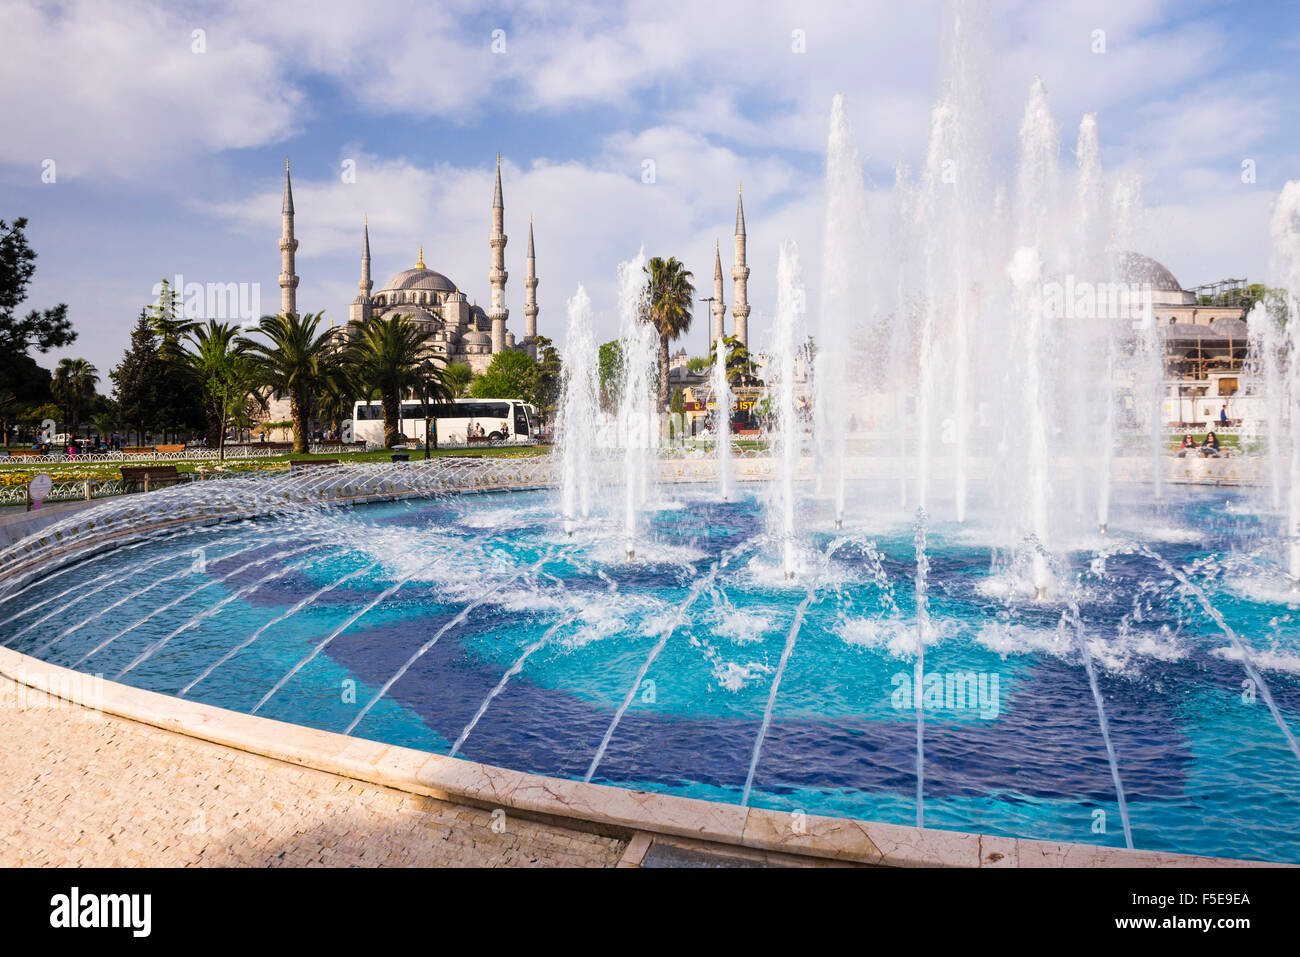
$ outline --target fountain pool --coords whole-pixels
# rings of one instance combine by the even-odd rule
[[[964,523],[932,518],[919,536],[913,512],[853,508],[837,530],[834,499],[801,498],[794,581],[768,521],[765,486],[741,482],[727,501],[709,484],[661,484],[641,515],[635,561],[626,560],[622,506],[614,503],[568,533],[553,490],[444,495],[357,506],[302,506],[261,518],[127,535],[112,549],[43,566],[39,577],[10,579],[0,599],[0,644],[50,662],[221,707],[530,772],[768,808],[913,824],[922,800],[925,827],[1124,847],[1116,783],[1122,782],[1134,847],[1300,863],[1300,761],[1280,724],[1300,731],[1300,603],[1289,593],[1274,520],[1229,489],[1173,489],[1153,508],[1148,487],[1117,486],[1107,535],[1060,533],[1051,559],[1058,590],[1045,601],[1032,600],[1040,550],[1006,532],[995,505],[972,493]],[[892,479],[848,482],[849,505],[894,500]],[[1267,684],[1271,706],[1206,603],[1223,618]],[[1115,754],[1112,769],[1099,719],[1103,713]],[[922,639],[922,695],[912,695]]]

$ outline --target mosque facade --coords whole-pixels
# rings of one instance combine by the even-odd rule
[[[519,348],[535,354],[538,316],[535,251],[531,216],[526,255],[524,334],[521,341],[506,327],[509,314],[505,301],[508,272],[504,263],[508,238],[504,230],[504,206],[500,162],[498,155],[489,240],[491,255],[489,274],[490,300],[486,310],[470,299],[455,281],[424,264],[422,246],[414,266],[397,273],[375,290],[372,279],[368,221],[363,222],[363,231],[359,293],[348,306],[348,320],[361,323],[374,316],[405,315],[432,331],[431,346],[447,363],[467,363],[476,375],[485,372],[494,355]],[[281,291],[281,313],[297,313],[296,293],[299,282],[294,258],[299,244],[294,232],[294,205],[287,161],[282,207],[281,270],[278,280]]]

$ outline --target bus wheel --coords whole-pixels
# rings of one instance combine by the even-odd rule
[[[502,433],[498,432],[493,432],[489,434],[488,438],[490,442],[499,442],[503,441],[505,437]]]

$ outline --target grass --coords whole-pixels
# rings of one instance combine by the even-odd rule
[[[1227,433],[1221,434],[1215,433],[1221,446],[1226,449],[1230,448],[1236,451],[1241,451],[1241,443],[1239,434]],[[1176,452],[1180,447],[1184,433],[1180,433],[1167,440],[1167,449]],[[1192,432],[1193,439],[1198,445],[1203,445],[1209,432]]]

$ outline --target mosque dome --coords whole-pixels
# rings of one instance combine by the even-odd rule
[[[1152,292],[1182,293],[1182,288],[1172,273],[1164,265],[1149,257],[1139,253],[1128,251],[1121,251],[1115,255],[1116,270],[1121,280],[1128,283],[1150,284]]]
[[[393,276],[378,292],[383,293],[410,291],[425,291],[443,293],[454,293],[457,287],[448,277],[424,266],[421,246],[416,265]]]
[[[455,285],[447,276],[427,268],[411,268],[398,273],[384,285],[380,292],[407,291],[414,290],[453,293],[456,289]]]

